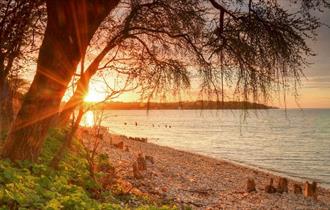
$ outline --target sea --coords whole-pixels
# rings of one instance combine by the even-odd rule
[[[114,133],[135,137],[147,137],[149,142],[211,157],[230,161],[250,167],[256,168],[300,180],[316,181],[326,188],[330,188],[330,109],[273,109],[269,110],[155,110],[123,110],[105,111],[103,116],[102,125],[107,127]]]

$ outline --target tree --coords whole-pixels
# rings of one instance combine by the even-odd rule
[[[55,114],[57,114],[61,100],[69,82],[76,69],[78,64],[88,45],[90,40],[102,21],[117,4],[119,1],[110,1],[102,0],[86,1],[75,0],[69,1],[59,0],[60,1],[46,0],[47,14],[47,25],[44,37],[39,53],[37,64],[37,72],[29,90],[26,95],[17,117],[10,130],[2,151],[2,156],[14,160],[36,160],[40,152],[48,129]]]
[[[42,1],[38,0],[34,1],[21,0],[17,1],[11,0],[5,0],[0,2],[0,80],[0,132],[8,127],[13,119],[14,115],[12,100],[13,100],[13,89],[10,88],[10,81],[15,81],[17,78],[21,70],[19,63],[23,60],[27,60],[29,58],[24,54],[30,52],[36,48],[36,40],[39,36],[38,33],[41,29],[40,19],[41,21],[43,18],[43,12]]]
[[[62,123],[68,122],[70,114],[76,106],[82,103],[90,79],[100,69],[133,76],[141,85],[145,84],[143,89],[147,93],[149,99],[157,93],[164,92],[166,83],[181,82],[181,87],[187,87],[190,83],[191,74],[188,67],[193,67],[198,70],[199,77],[202,78],[201,93],[224,101],[225,93],[225,86],[233,85],[234,93],[237,99],[267,102],[271,96],[272,91],[286,90],[289,86],[291,77],[294,89],[299,82],[302,71],[306,64],[305,56],[313,55],[312,50],[305,44],[305,39],[315,36],[315,30],[320,26],[320,22],[309,13],[310,9],[320,8],[330,6],[326,1],[301,1],[301,9],[294,15],[284,10],[284,6],[275,1],[239,1],[242,3],[227,1],[221,4],[214,0],[208,2],[191,1],[187,2],[179,1],[122,1],[123,9],[118,6],[123,20],[117,17],[110,17],[110,24],[102,28],[112,29],[104,47],[94,60],[78,82],[77,89],[64,108],[60,118]],[[125,56],[115,55],[121,59],[109,59],[103,67],[99,66],[113,50],[125,52]],[[146,51],[145,56],[141,56],[139,51]],[[221,5],[228,5],[227,8],[236,8],[232,11]],[[143,61],[143,65],[138,66],[139,61]],[[176,78],[166,82],[166,78]],[[164,53],[176,56],[163,56]],[[164,70],[165,66],[169,67],[168,71]],[[180,85],[172,89],[178,90]],[[100,45],[99,38],[96,45]],[[150,66],[154,69],[149,71]],[[127,65],[129,59],[131,64]]]
[[[310,1],[306,0],[298,1],[258,1],[252,0],[244,1],[242,7],[233,11],[226,9],[214,0],[210,0],[214,8],[218,9],[220,14],[216,19],[217,27],[214,31],[210,31],[210,39],[208,43],[210,47],[210,53],[214,60],[218,61],[220,65],[219,71],[214,71],[209,75],[223,85],[223,77],[235,81],[234,88],[234,94],[238,97],[244,100],[262,100],[267,102],[273,94],[282,90],[285,93],[291,86],[295,92],[297,87],[300,83],[300,79],[303,74],[303,70],[307,65],[307,58],[314,55],[310,47],[306,44],[306,39],[316,38],[316,31],[321,25],[319,19],[310,12],[330,7],[330,2],[326,0],[320,0]],[[215,89],[222,93],[223,89],[215,86]],[[205,81],[206,86],[213,84]],[[296,9],[289,7],[293,5]]]
[[[76,89],[73,95],[64,106],[59,119],[59,125],[65,125],[69,122],[69,118],[76,107],[81,105],[87,92],[88,86],[91,79],[96,73],[106,71],[113,76],[117,73],[117,77],[128,78],[143,87],[144,91],[158,88],[158,91],[151,91],[160,93],[162,84],[165,91],[165,79],[167,84],[176,84],[178,90],[180,85],[189,86],[187,71],[183,64],[183,60],[190,64],[195,60],[196,64],[202,50],[192,39],[197,40],[200,35],[199,31],[203,26],[203,22],[200,16],[202,13],[194,12],[196,5],[179,5],[175,9],[171,8],[172,1],[156,1],[144,3],[136,2],[130,4],[131,1],[122,1],[115,11],[123,13],[121,18],[116,17],[116,12],[105,21],[104,27],[107,31],[101,30],[92,46],[96,46],[103,44],[104,46],[90,63],[86,71],[81,71],[80,78],[77,82]],[[186,56],[190,55],[189,59],[173,59],[180,52]],[[146,80],[151,77],[164,81],[155,83],[152,79]],[[151,45],[158,43],[157,49]],[[161,52],[169,54],[160,56]],[[162,19],[156,18],[158,16],[165,17]],[[104,43],[99,43],[102,38]]]
[[[268,100],[272,91],[286,90],[292,79],[294,86],[299,80],[306,63],[306,56],[313,55],[305,40],[316,36],[315,31],[322,24],[309,11],[330,6],[328,0],[311,0],[290,1],[291,4],[301,6],[295,11],[284,10],[286,6],[275,0],[224,0],[220,1],[212,0],[207,1],[191,0],[132,0],[125,3],[130,9],[119,10],[110,23],[120,23],[120,18],[136,20],[135,25],[128,21],[130,31],[120,31],[127,37],[119,46],[117,62],[105,66],[120,74],[126,75],[141,84],[142,93],[151,97],[158,92],[165,93],[165,87],[172,87],[175,93],[179,88],[189,86],[192,76],[201,78],[201,92],[213,97],[225,99],[225,84],[233,85],[234,95],[245,100]],[[74,0],[68,2],[48,0],[47,4],[48,20],[45,36],[39,55],[37,73],[17,118],[12,128],[3,151],[4,156],[13,159],[36,159],[47,130],[54,115],[59,109],[59,104],[66,88],[76,69],[78,62],[82,61],[88,44],[101,22],[113,9],[118,8],[117,1],[86,0],[82,3]],[[117,31],[113,27],[109,33],[115,36]],[[124,57],[128,55],[134,59],[127,61]],[[127,25],[123,24],[119,29],[125,29]],[[87,82],[81,74],[84,86]],[[188,20],[193,16],[197,22]]]
[[[66,153],[66,150],[71,147],[72,143],[73,140],[76,133],[77,132],[84,114],[89,111],[92,110],[98,109],[98,105],[105,102],[109,100],[111,100],[117,97],[123,93],[134,89],[134,87],[131,87],[129,83],[130,81],[128,78],[125,83],[121,86],[114,89],[114,88],[107,84],[107,88],[106,92],[108,93],[106,97],[102,102],[95,103],[89,104],[91,105],[80,103],[79,105],[79,109],[76,119],[74,116],[73,118],[71,122],[72,122],[70,128],[67,130],[64,141],[55,154],[50,164],[50,166],[54,168],[58,168],[59,163],[63,158]],[[101,114],[96,116],[96,112],[95,111],[93,115],[97,118],[93,121],[98,123],[97,124],[92,127],[97,130],[97,134],[99,131],[101,124],[103,120],[103,111],[105,110],[101,110]],[[89,163],[89,160],[94,160],[95,152],[97,151],[94,151],[91,157],[91,159],[87,158]]]

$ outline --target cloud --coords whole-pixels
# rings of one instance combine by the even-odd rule
[[[327,75],[323,76],[318,76],[310,77],[305,80],[302,81],[302,88],[323,88],[327,89],[330,88],[330,75]]]

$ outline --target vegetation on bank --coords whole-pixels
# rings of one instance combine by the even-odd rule
[[[62,143],[65,131],[57,129],[52,129],[49,133],[43,150],[41,156],[35,164],[28,161],[22,161],[14,163],[8,160],[0,160],[0,209],[45,209],[49,210],[62,209],[160,209],[177,209],[172,205],[164,206],[145,197],[124,193],[120,186],[110,189],[101,182],[97,181],[108,175],[103,172],[99,171],[95,174],[96,180],[91,177],[88,170],[88,164],[84,152],[79,143],[75,142],[71,149],[60,164],[57,170],[49,167],[49,163],[58,148]],[[98,157],[97,164],[104,167],[111,167],[108,160],[104,154]]]

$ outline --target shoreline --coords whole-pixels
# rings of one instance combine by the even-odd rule
[[[156,146],[164,147],[175,150],[188,153],[192,155],[199,155],[204,157],[213,159],[216,161],[225,161],[229,163],[230,164],[234,164],[239,166],[248,168],[252,170],[256,170],[260,171],[264,173],[270,173],[276,176],[288,178],[288,179],[303,183],[303,182],[308,181],[310,182],[315,181],[318,183],[318,186],[330,191],[330,183],[321,183],[321,181],[320,180],[314,179],[307,177],[303,177],[298,175],[293,175],[288,172],[278,170],[269,168],[264,168],[260,166],[245,162],[236,160],[233,160],[221,157],[217,157],[201,152],[195,151],[191,151],[183,149],[176,148],[169,146],[158,144],[156,143],[157,141],[144,137],[148,140],[147,144],[152,144]],[[113,135],[123,136],[122,135],[122,134],[115,132],[110,130],[109,132]]]
[[[275,176],[282,177],[286,178],[295,182],[303,183],[307,181],[311,183],[313,181],[317,181],[319,187],[324,188],[322,189],[330,191],[330,184],[322,183],[319,182],[319,180],[314,180],[310,178],[306,177],[296,176],[288,174],[286,172],[273,169],[269,169],[265,168],[255,165],[247,163],[242,161],[232,160],[224,158],[217,157],[211,156],[197,152],[180,149],[174,148],[169,146],[161,145],[158,144],[153,142],[147,142],[148,144],[152,144],[156,146],[165,147],[169,149],[177,150],[179,152],[183,152],[187,153],[191,155],[198,155],[204,158],[207,158],[214,159],[214,161],[221,161],[226,162],[229,164],[233,164],[238,166],[241,167],[247,168],[251,170],[255,170],[259,171],[263,173],[267,173],[271,174]]]
[[[306,181],[312,182],[313,181],[317,181],[318,185],[325,189],[330,191],[330,184],[324,183],[322,183],[318,180],[307,177],[303,177],[298,175],[291,175],[287,172],[274,169],[266,168],[245,162],[241,161],[233,160],[225,158],[216,157],[207,155],[208,154],[202,154],[197,152],[184,150],[178,149],[172,147],[160,145],[157,144],[152,142],[148,142],[148,143],[157,145],[158,146],[166,147],[180,151],[192,154],[193,155],[200,155],[207,158],[211,158],[220,161],[225,161],[229,163],[230,164],[234,164],[239,166],[248,168],[252,170],[257,170],[264,173],[268,173],[272,174],[276,176],[284,177],[291,180],[302,183]]]
[[[121,182],[125,184],[129,189],[133,188],[140,193],[149,197],[174,203],[178,205],[187,205],[195,209],[286,209],[330,209],[330,190],[318,185],[318,199],[304,198],[303,194],[293,194],[294,185],[299,185],[303,190],[303,183],[299,180],[270,171],[252,167],[241,163],[229,160],[210,157],[203,154],[198,154],[188,151],[184,151],[166,146],[161,146],[154,143],[146,143],[130,139],[112,133],[107,140],[105,140],[101,146],[101,153],[107,153],[111,162],[117,169]],[[289,192],[281,194],[279,193],[270,194],[265,192],[265,186],[269,184],[270,178],[274,179],[274,187],[277,187],[277,182],[280,177],[287,177],[288,181]],[[142,178],[134,178],[132,165],[133,166],[140,154],[147,156],[152,157],[154,164],[147,161],[146,170],[142,172]],[[246,192],[246,183],[248,178],[254,178],[256,185],[256,192]],[[121,148],[114,146],[122,141]]]

